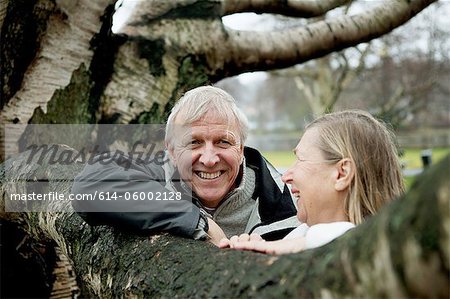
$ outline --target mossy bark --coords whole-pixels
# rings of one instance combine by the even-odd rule
[[[55,12],[56,6],[53,0],[16,0],[14,1],[8,1],[6,11],[1,30],[0,63],[1,74],[0,79],[0,109],[5,105],[16,91],[20,89],[23,77],[25,72],[39,50],[41,39],[47,28],[47,21],[51,14]]]
[[[167,235],[141,236],[103,226],[92,227],[86,224],[72,211],[64,213],[36,213],[18,214],[2,213],[2,217],[22,224],[29,234],[40,240],[54,240],[73,262],[84,295],[100,297],[218,297],[233,298],[242,296],[262,298],[307,297],[344,298],[363,297],[368,298],[391,297],[449,298],[449,250],[450,214],[448,209],[450,194],[449,156],[438,165],[429,169],[420,177],[405,196],[389,205],[377,215],[330,244],[316,249],[285,256],[275,256],[229,250],[221,250],[208,243]],[[69,192],[71,182],[55,180],[58,176],[50,165],[25,165],[26,157],[26,152],[15,158],[14,162],[2,166],[2,182],[1,193],[6,200],[9,192],[27,192],[27,183],[22,180],[15,180],[12,185],[5,181],[5,173],[14,173],[13,178],[32,178],[39,174],[46,174],[50,180],[47,191]],[[83,165],[76,165],[65,172],[75,176]]]

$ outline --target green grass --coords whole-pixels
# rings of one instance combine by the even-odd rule
[[[295,162],[295,157],[292,151],[267,151],[262,153],[270,163],[276,167],[290,167]],[[422,149],[417,149],[409,148],[404,150],[404,154],[401,159],[407,169],[416,169],[422,167],[421,154]],[[448,154],[450,154],[450,148],[448,147],[446,148],[436,148],[432,149],[432,163],[435,164],[443,158]]]
[[[404,155],[401,157],[401,161],[406,164],[405,165],[407,169],[413,169],[422,168],[422,166],[421,153],[422,149],[418,149],[414,148],[415,149],[408,148],[410,149],[405,149]],[[432,151],[432,164],[434,164],[438,162],[448,154],[450,153],[450,148],[433,148]]]

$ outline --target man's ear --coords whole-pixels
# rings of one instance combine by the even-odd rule
[[[174,148],[172,144],[167,142],[165,142],[165,146],[168,152],[169,156],[169,158],[174,165],[175,167],[176,165],[176,160],[174,152]]]
[[[343,159],[337,163],[337,172],[338,174],[335,183],[335,189],[338,191],[343,191],[347,189],[350,185],[352,181],[354,178],[356,169],[354,164],[352,160],[348,158]]]

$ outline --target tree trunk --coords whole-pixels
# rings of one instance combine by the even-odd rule
[[[449,259],[450,214],[448,209],[450,194],[450,178],[448,167],[450,160],[449,156],[440,163],[425,172],[402,199],[395,201],[375,216],[337,240],[323,247],[286,256],[275,256],[229,250],[221,250],[208,243],[180,238],[165,234],[149,236],[138,236],[103,226],[93,227],[89,226],[71,210],[70,202],[55,202],[51,205],[63,205],[67,212],[53,213],[46,212],[32,213],[1,213],[2,218],[19,223],[33,237],[40,241],[53,240],[73,263],[84,296],[111,297],[176,297],[271,297],[325,297],[329,298],[368,297],[374,298],[383,297],[400,298],[408,297],[449,298]],[[56,167],[43,163],[41,167],[34,161],[26,164],[29,153],[25,152],[1,166],[2,180],[1,194],[6,202],[12,193],[31,192],[35,178],[48,178],[48,183],[40,192],[55,191],[69,193],[71,180],[61,181]],[[66,171],[74,177],[83,165],[75,165]],[[37,204],[28,201],[27,205]]]

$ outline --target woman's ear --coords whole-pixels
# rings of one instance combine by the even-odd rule
[[[335,188],[337,191],[341,191],[345,190],[349,187],[351,183],[354,178],[356,169],[354,164],[352,160],[348,158],[343,159],[337,163],[337,167],[338,175],[335,182]]]

